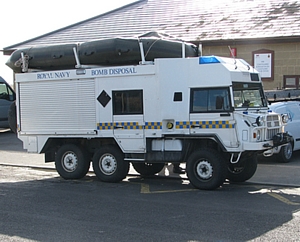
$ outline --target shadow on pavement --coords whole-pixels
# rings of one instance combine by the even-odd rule
[[[17,135],[9,130],[2,130],[0,128],[0,150],[3,151],[22,151],[27,152],[21,147],[23,146],[22,141],[17,138]]]
[[[64,180],[58,177],[56,173],[30,169],[0,166],[0,172],[7,175],[1,178],[0,189],[0,215],[0,237],[20,238],[37,241],[177,241],[249,241],[260,237],[267,233],[274,233],[274,237],[269,238],[284,239],[275,231],[284,225],[285,233],[291,233],[296,231],[299,224],[292,227],[294,220],[294,214],[300,207],[300,196],[296,194],[286,194],[281,191],[281,196],[289,201],[293,201],[294,205],[288,204],[273,197],[267,192],[270,188],[263,186],[243,186],[226,184],[220,189],[214,191],[188,190],[192,187],[178,180],[156,179],[145,179],[138,177],[132,177],[120,183],[102,183],[93,176],[78,180]],[[150,193],[142,193],[142,187],[148,186]],[[188,188],[184,193],[183,188]],[[288,240],[293,238],[287,236]],[[11,174],[16,174],[12,178]]]

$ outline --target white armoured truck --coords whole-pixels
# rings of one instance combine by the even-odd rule
[[[55,161],[56,168],[61,177],[68,179],[79,179],[87,174],[92,160],[94,173],[101,181],[118,182],[126,177],[131,162],[135,170],[142,175],[152,175],[161,171],[166,163],[186,163],[186,172],[191,184],[200,189],[214,189],[222,185],[225,180],[240,182],[247,180],[254,175],[257,165],[257,153],[267,151],[288,141],[289,137],[283,130],[283,120],[281,116],[268,110],[259,73],[243,60],[210,56],[188,58],[157,59],[153,62],[141,65],[85,68],[54,71],[41,71],[16,74],[17,112],[18,137],[23,141],[24,148],[31,152],[44,153],[46,162]]]

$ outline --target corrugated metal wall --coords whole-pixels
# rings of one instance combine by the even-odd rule
[[[95,108],[96,104],[95,97],[95,87],[94,80],[61,80],[59,81],[27,82],[20,83],[20,101],[22,132],[28,132],[32,131],[41,132],[51,132],[63,130],[65,132],[81,133],[83,130],[96,130],[96,112]]]

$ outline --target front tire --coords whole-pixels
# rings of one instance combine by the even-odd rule
[[[277,154],[277,158],[279,162],[287,163],[291,160],[293,152],[293,146],[291,142],[290,142],[286,145],[282,146],[278,155]]]
[[[207,149],[208,150],[199,150],[192,153],[188,160],[186,165],[186,169],[187,175],[190,181],[193,186],[199,189],[208,190],[212,190],[217,188],[221,186],[225,180],[226,176],[226,165],[225,161],[221,155],[215,150],[211,150]]]
[[[166,163],[139,163],[135,162],[131,164],[133,165],[133,167],[137,172],[143,176],[151,176],[156,174],[157,173],[158,173],[164,168],[165,164]]]
[[[55,159],[55,163],[56,169],[60,176],[64,178],[65,179],[79,179],[84,177],[87,173],[89,169],[90,165],[89,159],[86,157],[88,157],[83,150],[78,147],[77,145],[71,144],[66,144],[59,148],[59,149],[56,154]]]
[[[227,179],[232,182],[243,182],[249,179],[255,174],[257,167],[257,154],[255,153],[253,154],[248,154],[247,156],[241,157],[239,162],[235,164],[229,164],[228,167]]]
[[[129,171],[129,163],[125,161],[124,160],[124,156],[122,152],[117,148],[113,146],[106,146],[101,148],[94,154],[93,159],[93,168],[96,175],[99,180],[106,182],[118,182],[124,179],[127,175]]]

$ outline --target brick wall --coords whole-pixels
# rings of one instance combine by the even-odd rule
[[[231,45],[231,48],[237,48],[237,58],[241,58],[245,60],[252,65],[252,52],[258,50],[262,49],[266,49],[274,51],[274,80],[263,81],[265,90],[280,89],[283,87],[283,75],[300,75],[300,43],[298,42],[296,43],[260,44],[238,45]],[[230,54],[228,46],[207,46],[203,45],[203,55],[211,55],[230,56]]]

